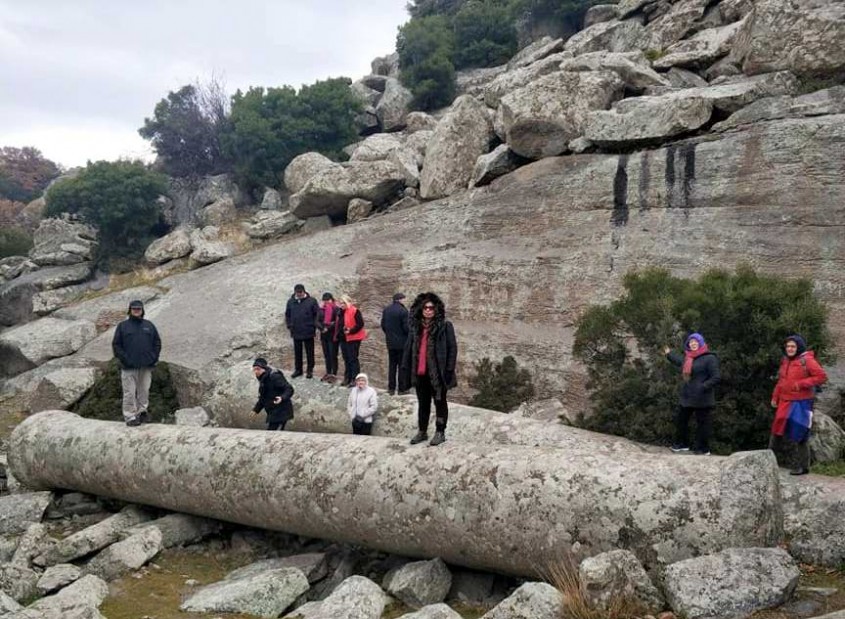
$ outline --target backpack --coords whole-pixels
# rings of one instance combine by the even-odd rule
[[[804,377],[807,378],[810,376],[809,370],[807,368],[806,359],[803,354],[799,358],[799,362],[804,372]],[[815,394],[822,393],[823,389],[821,385],[813,387]]]

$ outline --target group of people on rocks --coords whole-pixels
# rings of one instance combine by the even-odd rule
[[[794,445],[797,461],[790,474],[803,475],[809,473],[810,461],[809,441],[816,392],[827,380],[826,373],[800,335],[794,334],[784,340],[784,353],[778,371],[778,379],[771,397],[771,405],[775,410],[768,447],[776,454],[790,444]],[[683,380],[680,387],[679,402],[675,414],[675,437],[671,448],[673,452],[690,452],[689,433],[689,419],[694,416],[696,420],[696,433],[692,453],[699,455],[709,455],[712,429],[712,415],[716,404],[715,389],[721,379],[719,359],[709,348],[703,336],[693,332],[685,339],[683,355],[673,352],[668,346],[663,349],[667,359],[681,370]]]
[[[429,445],[443,444],[449,415],[447,393],[456,386],[457,342],[454,325],[446,319],[445,303],[433,291],[418,294],[407,310],[404,293],[395,293],[391,304],[383,309],[380,327],[384,331],[388,357],[388,392],[402,395],[414,387],[418,403],[417,432],[410,440],[412,445],[427,441],[433,403],[435,414],[435,431]],[[338,382],[338,351],[343,356],[344,372],[339,384],[350,388],[347,409],[354,434],[370,435],[378,408],[378,394],[369,384],[368,376],[360,371],[359,355],[361,342],[367,338],[363,315],[348,294],[335,299],[330,292],[323,293],[321,302],[317,302],[300,283],[286,303],[285,323],[294,344],[294,371],[290,378],[314,378],[314,340],[319,333],[326,371],[321,380],[332,383]],[[768,448],[777,452],[791,442],[797,446],[798,463],[791,472],[798,476],[809,472],[810,459],[809,438],[816,390],[828,380],[825,372],[800,335],[790,335],[786,340],[771,404],[775,411]],[[683,355],[665,347],[666,358],[681,370],[682,381],[675,416],[674,452],[690,452],[689,420],[696,418],[696,432],[692,453],[709,456],[713,411],[716,404],[715,389],[721,380],[719,359],[699,332],[685,338]],[[116,326],[112,349],[121,366],[124,420],[129,427],[147,422],[152,369],[161,353],[161,340],[153,323],[144,318],[144,305],[139,299],[129,303],[128,318]],[[283,430],[293,415],[292,397],[295,390],[279,369],[271,367],[264,358],[256,358],[251,369],[259,383],[259,397],[252,412],[267,412],[267,430]]]

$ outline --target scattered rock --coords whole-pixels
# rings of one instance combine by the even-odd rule
[[[260,210],[270,210],[277,211],[283,208],[282,198],[280,192],[271,188],[266,188],[263,195],[262,201],[260,205]]]
[[[452,569],[452,584],[447,599],[453,599],[469,605],[481,605],[487,602],[493,595],[496,577],[494,574],[463,569]]]
[[[836,462],[842,460],[845,453],[845,431],[833,419],[821,412],[815,411],[813,417],[813,427],[809,442],[813,462],[821,463]]]
[[[40,599],[28,607],[24,612],[33,614],[21,614],[20,619],[101,619],[102,617],[96,610],[109,594],[108,585],[101,579],[92,575],[86,575],[62,589],[56,594]]]
[[[104,513],[104,509],[98,501],[97,497],[79,492],[69,492],[56,497],[46,511],[46,519],[53,520]]]
[[[545,36],[540,39],[533,42],[516,53],[507,63],[507,70],[512,71],[535,63],[547,57],[562,51],[564,46],[563,39]]]
[[[665,50],[688,35],[701,20],[709,3],[708,0],[678,0],[671,4],[668,11],[658,17],[650,16],[650,20],[646,29],[645,48],[657,50]]]
[[[284,184],[291,193],[296,193],[302,190],[310,179],[319,173],[330,168],[339,167],[340,164],[334,162],[323,155],[315,152],[308,152],[294,158],[284,171]]]
[[[401,615],[399,619],[460,619],[463,617],[444,603],[437,604],[426,606],[415,612]]]
[[[40,266],[25,256],[10,256],[0,259],[0,280],[11,280],[23,274],[38,270]]]
[[[372,581],[362,576],[351,576],[345,580],[326,598],[320,602],[309,602],[298,608],[292,613],[285,616],[285,619],[380,619],[387,601],[387,597],[378,585]]]
[[[375,108],[375,112],[383,131],[391,131],[399,129],[405,126],[405,119],[409,111],[413,96],[411,92],[407,89],[395,77],[387,77],[384,92]]]
[[[583,28],[587,28],[595,24],[600,23],[607,22],[618,18],[618,14],[617,5],[613,4],[599,4],[590,7],[585,14]]]
[[[674,66],[685,66],[703,67],[729,52],[742,23],[738,22],[721,27],[704,30],[685,40],[680,41],[667,49],[665,54],[654,61],[653,66],[659,69],[667,69]]]
[[[227,196],[210,204],[202,209],[199,220],[202,226],[219,226],[234,221],[237,217],[237,210],[234,201],[231,197]]]
[[[228,574],[225,580],[234,580],[251,577],[264,572],[284,568],[296,568],[302,571],[310,583],[314,583],[326,577],[328,572],[325,553],[309,553],[278,558],[269,559],[257,562],[238,569]]]
[[[689,559],[669,565],[665,571],[664,586],[668,602],[675,612],[689,619],[710,618],[727,618],[750,615],[756,611],[779,606],[790,598],[797,584],[800,573],[793,560],[786,551],[779,548],[738,548],[726,550],[716,554]]]
[[[19,534],[23,533],[33,524],[41,522],[44,513],[51,501],[52,492],[33,492],[0,497],[0,535]]]
[[[656,613],[664,608],[664,600],[635,555],[628,550],[615,550],[582,560],[579,569],[579,575],[582,592],[591,605],[608,612],[614,602],[621,599],[635,600],[643,606],[647,612]]]
[[[177,228],[177,229],[162,237],[152,242],[147,248],[144,256],[147,263],[154,265],[162,264],[168,261],[184,257],[190,254],[192,250],[189,231],[184,228]]]
[[[59,368],[48,373],[40,380],[29,404],[29,412],[33,413],[53,409],[67,410],[81,399],[96,382],[102,372],[98,369],[93,367],[66,368]]]
[[[497,108],[505,96],[533,82],[541,77],[560,71],[561,63],[570,59],[573,55],[567,52],[555,54],[533,64],[503,73],[490,82],[484,90],[484,103],[491,108]]]
[[[378,133],[369,136],[359,143],[350,157],[350,161],[372,161],[385,160],[392,152],[402,148],[403,144],[401,139],[395,134]]]
[[[613,71],[618,75],[629,89],[636,91],[642,91],[648,88],[657,86],[670,87],[670,82],[652,69],[641,52],[620,53],[600,52],[592,52],[561,62],[560,69],[566,71]]]
[[[23,609],[21,605],[6,593],[0,590],[0,616],[5,616],[16,612]]]
[[[712,102],[703,98],[689,97],[648,97],[644,96],[625,100],[612,111],[598,111],[590,113],[584,129],[584,137],[591,142],[600,146],[634,145],[640,143],[670,138],[699,128],[708,122],[711,118],[713,106]]]
[[[297,231],[304,225],[304,221],[300,219],[288,211],[269,210],[265,211],[260,211],[249,220],[242,224],[242,228],[250,238],[263,239],[277,238],[286,234]]]
[[[309,589],[308,581],[302,571],[296,568],[280,568],[237,579],[225,580],[200,588],[187,599],[180,607],[182,611],[215,613],[224,612],[250,614],[270,618],[279,617],[297,598]]]
[[[481,619],[557,619],[563,615],[563,597],[559,591],[549,584],[537,582],[530,582],[524,584],[517,589],[507,598],[487,613],[483,615]]]
[[[33,559],[49,549],[55,542],[49,535],[45,526],[40,523],[35,523],[30,525],[20,538],[18,544],[17,548],[9,564],[29,568]]]
[[[566,41],[564,48],[575,56],[590,52],[600,51],[625,52],[646,49],[647,45],[647,39],[645,31],[641,23],[637,20],[627,20],[623,21],[610,21],[595,24],[575,34]]]
[[[495,179],[512,171],[527,161],[515,154],[507,144],[501,144],[491,152],[485,155],[481,155],[476,162],[469,185],[471,187],[487,185]]]
[[[433,130],[436,128],[438,121],[430,115],[423,112],[415,111],[408,114],[406,118],[406,125],[405,130],[406,134],[412,134],[419,131],[428,130]]]
[[[681,89],[686,88],[705,87],[709,86],[708,81],[691,71],[677,67],[673,67],[665,74],[672,87]]]
[[[29,568],[7,563],[0,566],[0,589],[7,594],[17,602],[24,602],[30,600],[37,595],[37,583],[39,578],[38,574]]]
[[[64,218],[49,218],[41,221],[33,237],[34,246],[29,253],[31,260],[41,266],[65,266],[92,261],[97,245],[97,230],[89,225]]]
[[[189,179],[171,178],[168,192],[169,204],[165,201],[163,205],[165,219],[171,226],[176,227],[183,225],[195,225],[201,222],[204,209],[208,206],[221,201],[226,202],[230,201],[235,208],[240,208],[249,203],[249,196],[240,189],[229,174],[221,174],[213,176],[207,176],[200,179]]]
[[[219,240],[219,229],[214,226],[207,226],[199,230],[192,231],[190,237],[193,250],[190,256],[192,263],[201,266],[214,263],[234,255],[234,248],[229,244]]]
[[[403,148],[392,151],[388,157],[388,161],[392,162],[403,172],[406,188],[419,186],[420,178],[420,171],[419,167],[423,157],[416,152],[408,148]]]
[[[786,95],[762,98],[737,111],[724,121],[713,126],[713,131],[723,131],[745,124],[782,118],[792,118],[845,113],[845,86],[837,86],[832,88],[821,90],[808,94],[795,97]]]
[[[94,557],[86,566],[86,572],[100,577],[107,581],[115,579],[130,571],[138,569],[155,556],[162,548],[162,533],[157,527],[146,527],[140,532],[122,541],[112,544]]]
[[[347,223],[352,223],[366,219],[372,211],[373,205],[371,201],[355,198],[350,200],[347,211]]]
[[[202,407],[195,407],[191,408],[178,409],[175,413],[175,421],[176,425],[180,425],[204,427],[210,425],[211,420],[207,411]]]
[[[217,533],[222,529],[222,525],[219,521],[202,517],[179,513],[173,513],[154,520],[136,525],[127,531],[120,534],[130,537],[149,527],[157,528],[161,535],[161,548],[164,549],[191,544]]]
[[[375,58],[371,63],[371,72],[375,75],[382,75],[392,77],[398,76],[399,72],[399,54],[395,52],[385,56]]]
[[[77,566],[70,564],[58,564],[45,570],[37,583],[38,592],[43,596],[62,588],[78,580],[82,575],[82,570]]]
[[[390,594],[399,599],[412,608],[420,608],[424,606],[441,602],[446,598],[451,586],[451,574],[445,563],[438,558],[428,561],[423,561],[408,563],[385,577],[385,587]]]

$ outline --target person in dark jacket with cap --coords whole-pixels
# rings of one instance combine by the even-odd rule
[[[145,319],[144,304],[139,300],[134,300],[129,303],[128,318],[119,323],[115,331],[112,343],[113,352],[121,367],[121,379],[123,395],[122,406],[124,420],[128,426],[137,426],[149,420],[148,406],[153,367],[158,363],[161,350],[161,341],[157,329],[151,321]]]
[[[256,358],[252,365],[253,373],[259,382],[259,397],[253,409],[254,414],[260,413],[262,409],[266,411],[267,417],[267,430],[274,431],[284,430],[286,423],[294,417],[291,398],[294,392],[292,385],[286,380],[281,370],[271,367],[264,358]]]
[[[415,385],[418,402],[418,432],[411,440],[411,445],[426,441],[432,401],[434,402],[436,414],[436,431],[429,444],[434,447],[446,441],[445,434],[448,418],[448,404],[446,398],[448,390],[456,386],[457,345],[455,331],[451,322],[446,320],[444,303],[434,292],[428,292],[417,295],[410,310],[409,337],[404,351],[400,374],[399,390],[406,390]]]
[[[683,356],[671,351],[667,346],[664,350],[669,361],[680,368],[683,381],[680,388],[680,401],[675,414],[675,438],[671,449],[675,452],[689,452],[689,433],[688,426],[690,417],[694,415],[696,419],[696,435],[693,453],[697,455],[710,455],[709,441],[712,429],[712,414],[715,407],[715,388],[721,380],[719,359],[709,348],[702,335],[698,333],[692,333],[685,340]]]
[[[397,377],[409,331],[409,313],[403,303],[405,295],[400,292],[393,295],[393,303],[382,310],[381,327],[385,335],[385,339],[388,352],[388,393],[397,393]]]
[[[314,349],[314,341],[317,329],[319,309],[318,302],[309,295],[301,283],[294,286],[294,292],[287,302],[285,314],[286,325],[293,339],[295,360],[294,371],[290,378],[297,378],[303,374],[303,347],[307,358],[306,378],[312,378],[315,364]]]

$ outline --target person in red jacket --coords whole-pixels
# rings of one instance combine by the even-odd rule
[[[790,474],[799,475],[808,474],[810,465],[809,432],[812,421],[812,411],[816,388],[826,382],[827,376],[824,370],[816,360],[813,352],[807,350],[805,340],[800,335],[791,335],[786,339],[784,347],[785,355],[782,359],[778,374],[778,381],[774,389],[770,405],[776,409],[768,448],[776,453],[783,448],[784,440],[795,443],[797,447],[797,462]],[[797,427],[789,427],[797,422]]]
[[[341,311],[338,317],[338,336],[341,352],[344,362],[344,378],[341,386],[355,387],[355,378],[360,372],[359,354],[361,342],[367,337],[367,332],[364,327],[364,322],[361,312],[355,305],[353,300],[347,295],[342,295],[337,303]]]

